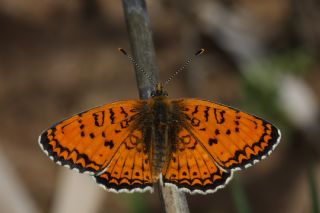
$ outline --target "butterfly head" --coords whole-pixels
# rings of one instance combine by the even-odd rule
[[[161,96],[168,96],[168,94],[165,90],[164,92],[164,88],[163,83],[157,83],[155,87],[155,89],[156,90],[152,91],[151,95],[152,97]]]

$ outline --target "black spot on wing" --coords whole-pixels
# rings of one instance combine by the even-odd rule
[[[206,107],[204,111],[204,113],[205,121],[208,122],[209,115],[209,111],[210,107]]]
[[[120,124],[121,128],[123,129],[128,127],[129,126],[129,122],[126,118],[126,120],[122,120]]]
[[[191,121],[191,125],[197,127],[200,125],[200,120],[196,118],[192,118]]]
[[[83,124],[82,124],[79,126],[81,130],[84,129],[85,125]]]
[[[199,106],[195,106],[193,113],[192,111],[192,116],[193,116],[198,113],[198,110]]]
[[[105,111],[101,111],[93,113],[94,119],[94,124],[98,127],[100,127],[104,125],[105,115]]]
[[[125,111],[123,107],[120,107],[121,111],[120,113],[124,115],[126,119],[128,117],[128,113]]]
[[[220,134],[220,130],[219,129],[215,129],[215,135],[219,135]]]
[[[227,129],[226,132],[227,135],[230,135],[231,134],[231,130],[229,129]]]
[[[94,133],[90,133],[89,135],[92,140],[95,136]]]
[[[114,146],[114,144],[113,140],[109,140],[111,141],[105,141],[104,145],[105,147],[109,147],[111,150]]]
[[[217,124],[221,124],[225,122],[225,118],[224,117],[225,111],[223,110],[219,110],[215,108],[214,110],[214,114]]]
[[[218,143],[218,140],[215,138],[209,138],[208,143],[210,146],[211,146]]]
[[[111,107],[109,110],[110,116],[109,117],[111,121],[111,124],[114,124],[115,122],[115,114],[113,110],[112,109]]]

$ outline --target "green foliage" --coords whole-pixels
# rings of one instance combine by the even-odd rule
[[[308,54],[301,50],[296,50],[279,55],[274,55],[269,58],[264,60],[249,68],[244,73],[242,80],[242,92],[244,108],[248,111],[253,112],[268,119],[276,119],[281,126],[288,126],[289,124],[280,106],[278,106],[278,92],[280,88],[282,77],[287,74],[290,74],[302,76],[308,71],[312,61],[311,57]]]
[[[131,194],[121,194],[121,200],[122,198],[125,202],[123,204],[128,206],[128,209],[130,209],[130,212],[135,213],[140,213],[151,212],[146,204],[147,203],[146,201],[145,194],[139,193],[133,193]]]
[[[242,80],[242,94],[243,108],[247,111],[270,120],[277,126],[281,126],[281,130],[290,130],[291,125],[285,115],[282,111],[282,107],[278,105],[278,91],[280,90],[281,82],[281,78],[285,75],[289,74],[303,77],[309,69],[312,62],[311,58],[308,54],[301,50],[295,50],[290,52],[279,55],[274,55],[252,66],[245,71]],[[246,194],[239,180],[235,178],[232,183],[232,193],[237,212],[242,213],[246,213],[251,212],[250,208],[250,204],[247,199]],[[313,202],[313,212],[319,212],[318,197],[316,189],[316,184],[315,177],[310,166],[309,177],[309,182],[312,200]]]
[[[235,206],[238,213],[249,213],[251,212],[250,205],[248,200],[244,189],[240,181],[237,177],[234,177],[234,178],[231,184],[232,188],[232,190],[231,190]]]
[[[317,213],[320,212],[319,201],[319,197],[317,191],[317,184],[315,170],[315,163],[311,158],[308,163],[308,179],[310,191],[311,200],[312,204],[312,211],[313,213]]]

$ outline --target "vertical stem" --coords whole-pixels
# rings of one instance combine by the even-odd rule
[[[149,20],[146,8],[146,4],[144,0],[122,0],[123,4],[125,16],[129,37],[133,57],[136,61],[145,71],[153,80],[155,82],[159,82],[159,73],[156,64],[154,47],[153,43],[151,30],[149,26]],[[151,92],[154,88],[154,86],[147,77],[136,68],[138,67],[134,67],[135,69],[136,77],[139,93],[141,99],[146,99],[150,97]]]
[[[308,174],[310,194],[312,206],[312,212],[315,213],[319,212],[320,211],[319,204],[319,198],[318,194],[317,189],[318,188],[317,183],[315,171],[315,164],[312,157],[311,156],[308,160],[308,165],[307,170],[308,168]]]
[[[189,213],[189,210],[185,194],[176,188],[169,186],[160,186],[162,184],[159,184],[159,188],[161,194],[164,202],[166,212],[169,213]]]
[[[155,82],[159,82],[159,74],[155,59],[155,52],[153,43],[151,30],[149,26],[149,20],[146,8],[146,4],[144,0],[122,0],[129,37],[133,57],[139,65],[144,69],[148,76]],[[168,213],[188,213],[189,211],[185,194],[177,190],[176,188],[167,186],[165,187],[159,184],[159,189],[160,195],[164,202],[165,210]],[[141,99],[146,99],[150,97],[151,92],[154,88],[155,85],[141,72],[135,66],[135,70],[136,76],[139,93]]]

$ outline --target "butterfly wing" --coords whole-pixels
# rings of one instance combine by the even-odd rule
[[[58,123],[41,134],[39,138],[39,143],[41,147],[48,156],[58,164],[77,170],[82,173],[89,173],[95,176],[97,183],[105,186],[105,188],[115,191],[121,190],[134,191],[135,188],[147,189],[151,190],[149,181],[150,177],[150,170],[148,166],[148,162],[147,155],[142,151],[143,149],[138,141],[141,141],[142,133],[132,127],[134,121],[138,115],[141,108],[145,102],[141,101],[122,101],[97,107],[73,116]]]
[[[186,123],[185,127],[198,141],[202,147],[215,161],[219,166],[228,171],[233,171],[248,167],[268,156],[280,141],[280,131],[272,124],[258,117],[245,113],[233,108],[212,102],[194,99],[182,99],[180,100],[173,100],[172,103],[176,110],[181,113]]]
[[[224,187],[232,178],[232,171],[226,171],[219,166],[208,152],[204,149],[196,138],[190,132],[185,129],[181,129],[177,136],[178,144],[176,151],[174,151],[168,164],[163,170],[162,175],[163,183],[166,185],[171,185],[175,186],[181,190],[193,194],[198,193],[202,194],[213,193],[219,189]]]
[[[97,183],[102,186],[109,191],[118,192],[136,192],[153,191],[150,166],[149,163],[148,156],[145,150],[142,133],[138,130],[135,130],[128,136],[120,146],[118,150],[112,160],[106,168],[99,174],[93,177]]]

